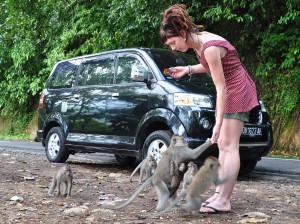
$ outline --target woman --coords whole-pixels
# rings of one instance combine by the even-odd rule
[[[227,212],[231,210],[230,198],[237,178],[240,166],[239,141],[243,128],[245,122],[249,121],[249,111],[258,104],[255,85],[242,64],[234,47],[226,40],[222,37],[218,35],[204,31],[200,32],[204,27],[195,24],[188,15],[185,5],[181,4],[174,4],[164,11],[160,33],[161,40],[173,50],[185,52],[190,48],[194,49],[200,63],[192,66],[176,67],[170,69],[170,75],[174,78],[179,78],[185,75],[191,76],[195,73],[210,73],[216,88],[217,97],[216,104],[216,120],[211,139],[212,143],[217,143],[219,150],[219,161],[221,165],[220,172],[220,178],[233,177],[232,181],[228,181],[221,185],[217,186],[215,194],[206,200],[202,205],[199,212],[207,213]]]

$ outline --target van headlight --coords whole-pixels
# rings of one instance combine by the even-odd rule
[[[177,106],[196,106],[208,108],[212,108],[213,107],[212,104],[210,97],[204,95],[194,94],[179,93],[175,93],[174,96],[174,105]]]
[[[261,108],[262,112],[266,112],[267,111],[265,106],[262,100],[259,101]]]

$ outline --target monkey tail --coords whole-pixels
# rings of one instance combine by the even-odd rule
[[[138,170],[139,169],[141,168],[142,161],[134,170],[131,175],[129,179],[129,182],[131,182],[133,176]]]
[[[155,218],[160,216],[166,213],[172,209],[174,207],[175,207],[180,200],[186,197],[186,191],[184,192],[171,203],[168,207],[161,211],[155,214],[149,215],[147,216],[137,215],[135,216],[141,219],[154,218]]]
[[[115,206],[103,206],[104,208],[114,210],[122,208],[126,206],[134,200],[145,188],[152,185],[152,180],[153,176],[152,176],[146,180],[133,194],[130,198],[123,203],[119,205]]]

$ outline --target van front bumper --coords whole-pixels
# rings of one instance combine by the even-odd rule
[[[254,160],[258,161],[261,160],[261,157],[265,156],[269,153],[272,148],[273,142],[272,131],[271,128],[268,134],[267,141],[255,142],[254,141],[250,142],[240,142],[240,149],[239,147],[241,161],[242,160]],[[198,159],[203,160],[209,156],[219,157],[218,156],[218,144],[214,144],[206,150]],[[207,140],[205,139],[197,138],[193,138],[185,137],[186,141],[189,143],[189,147],[194,149],[195,148],[202,144]]]
[[[45,142],[44,137],[43,139],[44,133],[44,131],[42,130],[37,130],[36,134],[37,132],[37,140],[38,142],[42,142],[42,143],[44,147]]]

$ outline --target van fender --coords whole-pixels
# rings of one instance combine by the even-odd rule
[[[52,127],[57,126],[58,126],[62,129],[66,139],[69,131],[69,127],[68,129],[67,123],[64,117],[61,113],[55,111],[47,116],[46,120],[46,124],[44,128],[44,130],[47,130],[46,134],[45,132],[44,135],[44,139],[46,139],[46,136],[48,132]]]
[[[173,134],[179,135],[184,137],[188,136],[182,122],[181,121],[173,112],[167,109],[163,108],[156,108],[152,110],[147,112],[141,119],[138,125],[136,135],[136,144],[139,150],[142,147],[144,139],[141,139],[141,135],[143,135],[147,129],[148,128],[153,124],[157,122],[161,122],[166,124],[169,127]],[[159,127],[155,130],[161,130]]]

